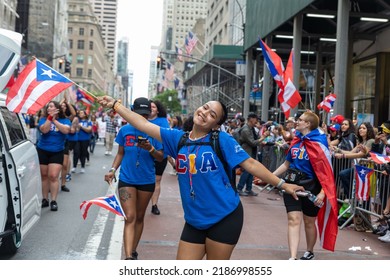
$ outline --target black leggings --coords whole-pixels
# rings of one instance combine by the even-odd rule
[[[81,167],[84,168],[85,166],[86,159],[88,159],[89,155],[88,150],[89,144],[89,140],[84,140],[86,141],[78,141],[78,152],[76,152],[77,144],[74,148],[73,163],[73,167],[76,168],[77,166],[78,161],[80,158]]]

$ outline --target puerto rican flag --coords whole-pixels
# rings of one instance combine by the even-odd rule
[[[11,112],[34,114],[44,107],[47,103],[64,90],[71,86],[73,82],[44,63],[37,59],[35,59],[29,63],[20,74],[7,94],[6,105]]]
[[[370,182],[371,177],[374,172],[374,170],[363,166],[357,165],[355,165],[355,173],[356,187],[356,191],[355,189],[357,199],[365,201],[369,200],[370,196],[369,197],[370,189]]]
[[[262,50],[267,67],[273,77],[279,88],[278,99],[280,103],[286,118],[290,117],[290,110],[294,108],[298,105],[301,100],[301,97],[294,84],[293,83],[293,50],[291,51],[287,66],[285,70],[281,58],[273,51],[260,39],[259,40],[260,46]]]
[[[304,146],[309,157],[309,160],[316,175],[325,193],[325,197],[324,206],[320,208],[317,218],[317,226],[318,226],[320,242],[322,247],[327,250],[334,251],[338,232],[338,209],[335,183],[331,157],[331,154],[328,148],[327,143],[326,135],[322,133],[319,129],[317,129],[304,136],[298,132],[292,142],[291,147],[298,143],[303,143]]]
[[[81,101],[84,105],[88,107],[92,105],[94,102],[94,98],[90,96],[86,93],[83,91],[79,89],[77,89],[76,93],[76,97],[77,101]]]
[[[326,111],[326,112],[330,112],[331,108],[332,108],[334,103],[336,99],[336,94],[332,93],[327,96],[326,96],[324,100],[317,105],[317,107],[320,111],[322,109]]]
[[[290,109],[292,109],[296,107],[302,99],[298,91],[293,83],[293,50],[291,50],[290,55],[286,69],[284,72],[284,79],[283,88],[279,91],[278,98],[279,101],[286,118],[289,118],[290,114]]]
[[[92,205],[96,205],[105,209],[117,215],[122,216],[126,218],[126,217],[122,208],[115,194],[112,195],[107,197],[100,197],[86,201],[84,201],[80,204],[80,208],[82,215],[83,219],[86,219],[89,209]]]
[[[382,154],[380,154],[373,152],[369,152],[370,155],[372,160],[376,163],[379,164],[386,164],[390,162],[390,157]]]

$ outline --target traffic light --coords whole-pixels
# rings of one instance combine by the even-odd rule
[[[160,69],[161,65],[161,57],[159,56],[157,56],[157,61],[156,59],[157,63],[157,69]]]
[[[59,63],[58,68],[60,70],[62,70],[62,68],[64,61],[63,59],[59,59]]]
[[[65,61],[65,68],[64,72],[66,73],[70,73],[71,71],[71,65],[70,61],[66,60]]]
[[[166,68],[166,63],[165,58],[164,60],[161,56],[161,70],[165,70]]]

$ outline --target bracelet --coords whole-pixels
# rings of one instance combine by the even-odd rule
[[[108,171],[114,173],[115,175],[116,170],[117,169],[113,167]]]
[[[53,119],[53,118],[50,114],[47,118],[47,120],[52,121]]]
[[[122,103],[121,102],[120,100],[115,100],[112,107],[113,110],[116,111],[118,106]]]
[[[156,151],[154,147],[152,145],[152,147],[149,151],[149,152],[152,156],[155,152]]]
[[[279,183],[276,185],[276,188],[280,190],[282,189],[281,186],[285,183],[286,183],[284,179],[280,179]]]

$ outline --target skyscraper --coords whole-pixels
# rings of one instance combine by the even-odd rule
[[[96,17],[97,17],[102,28],[102,34],[104,41],[106,50],[107,50],[112,67],[112,69],[116,69],[115,64],[116,50],[115,46],[116,40],[116,32],[117,16],[117,12],[118,0],[88,0],[91,2],[92,6],[94,12]]]

